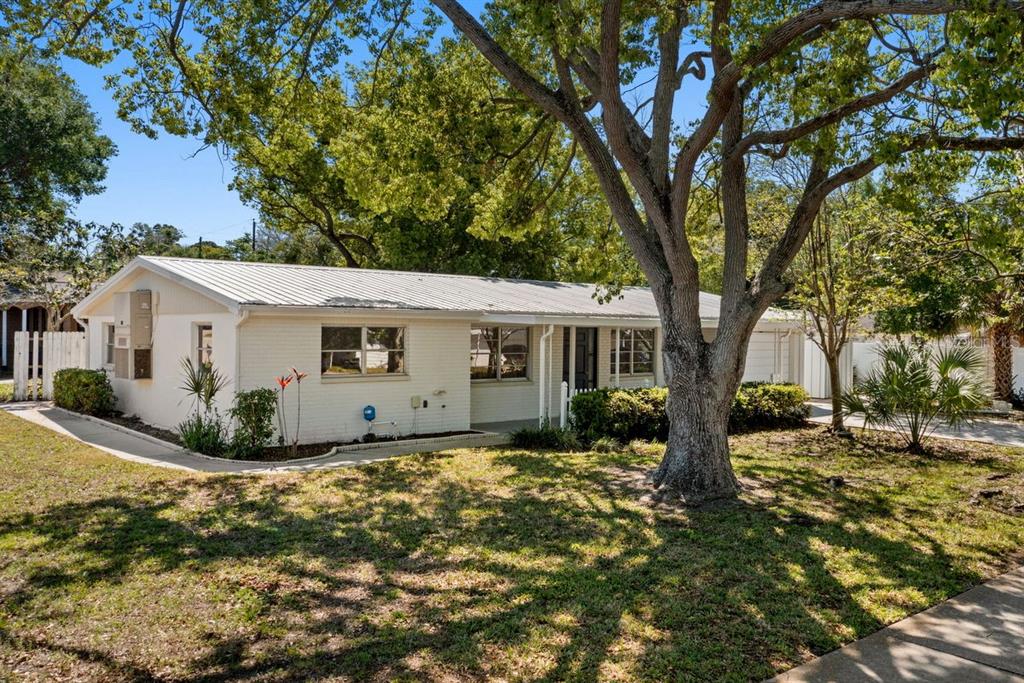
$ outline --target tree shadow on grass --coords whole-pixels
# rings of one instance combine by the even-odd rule
[[[63,591],[98,592],[141,575],[184,575],[184,591],[194,582],[209,582],[239,601],[241,631],[206,629],[198,651],[164,653],[177,664],[171,677],[195,680],[286,679],[332,676],[361,680],[411,678],[591,680],[616,676],[650,680],[761,679],[811,653],[823,653],[883,625],[869,605],[874,591],[932,600],[978,579],[957,566],[942,544],[904,520],[882,533],[882,526],[905,515],[871,487],[829,490],[814,473],[781,467],[749,466],[751,475],[773,481],[776,501],[747,500],[713,509],[668,513],[637,503],[635,493],[609,477],[607,456],[566,456],[513,451],[492,453],[486,478],[461,477],[448,456],[390,460],[351,472],[265,480],[211,477],[166,482],[99,498],[57,503],[39,514],[0,518],[0,534],[33,534],[19,587],[2,598],[0,610],[43,623],[58,617],[38,610]],[[75,645],[76,656],[109,663],[114,678],[158,677],[153,665],[129,651],[113,655],[96,645]],[[31,556],[59,556],[62,560],[31,562]]]

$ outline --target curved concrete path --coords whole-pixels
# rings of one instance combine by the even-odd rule
[[[1019,568],[949,600],[879,631],[869,636],[771,679],[774,683],[874,682],[896,683],[905,682],[967,683],[978,682],[1024,682],[1024,568]]]
[[[395,443],[367,449],[274,464],[227,460],[199,455],[173,444],[103,421],[84,417],[55,407],[47,402],[0,403],[0,408],[16,416],[66,436],[79,440],[122,459],[145,464],[182,470],[214,473],[259,474],[320,470],[359,465],[408,454],[467,447],[483,447],[502,443],[508,438],[500,434],[490,434],[432,444],[409,444]]]
[[[993,418],[980,418],[971,425],[967,425],[959,429],[955,429],[940,424],[931,435],[938,438],[975,441],[1007,446],[1024,447],[1024,423],[1014,422],[1009,420]],[[830,424],[832,412],[830,403],[814,401],[809,404],[811,408],[811,422]],[[864,427],[863,417],[853,414],[845,419],[846,426],[852,429]]]

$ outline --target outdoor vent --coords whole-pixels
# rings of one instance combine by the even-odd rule
[[[152,377],[152,358],[153,296],[150,290],[139,290],[130,292],[119,292],[114,295],[115,338],[114,359],[114,377],[124,379],[143,379]]]

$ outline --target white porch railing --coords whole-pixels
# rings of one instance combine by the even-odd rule
[[[579,394],[592,392],[598,390],[595,388],[582,388],[570,390],[567,381],[562,381],[560,385],[560,412],[559,417],[560,423],[560,427],[564,428],[567,426],[571,411],[572,398]]]
[[[54,374],[61,369],[87,366],[87,344],[84,332],[38,332],[18,331],[14,336],[13,378],[14,382],[14,400],[47,400],[52,398]]]

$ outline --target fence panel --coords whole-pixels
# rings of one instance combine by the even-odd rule
[[[54,374],[61,369],[87,366],[87,344],[85,332],[35,332],[19,331],[14,334],[14,400],[48,400],[52,398]]]

